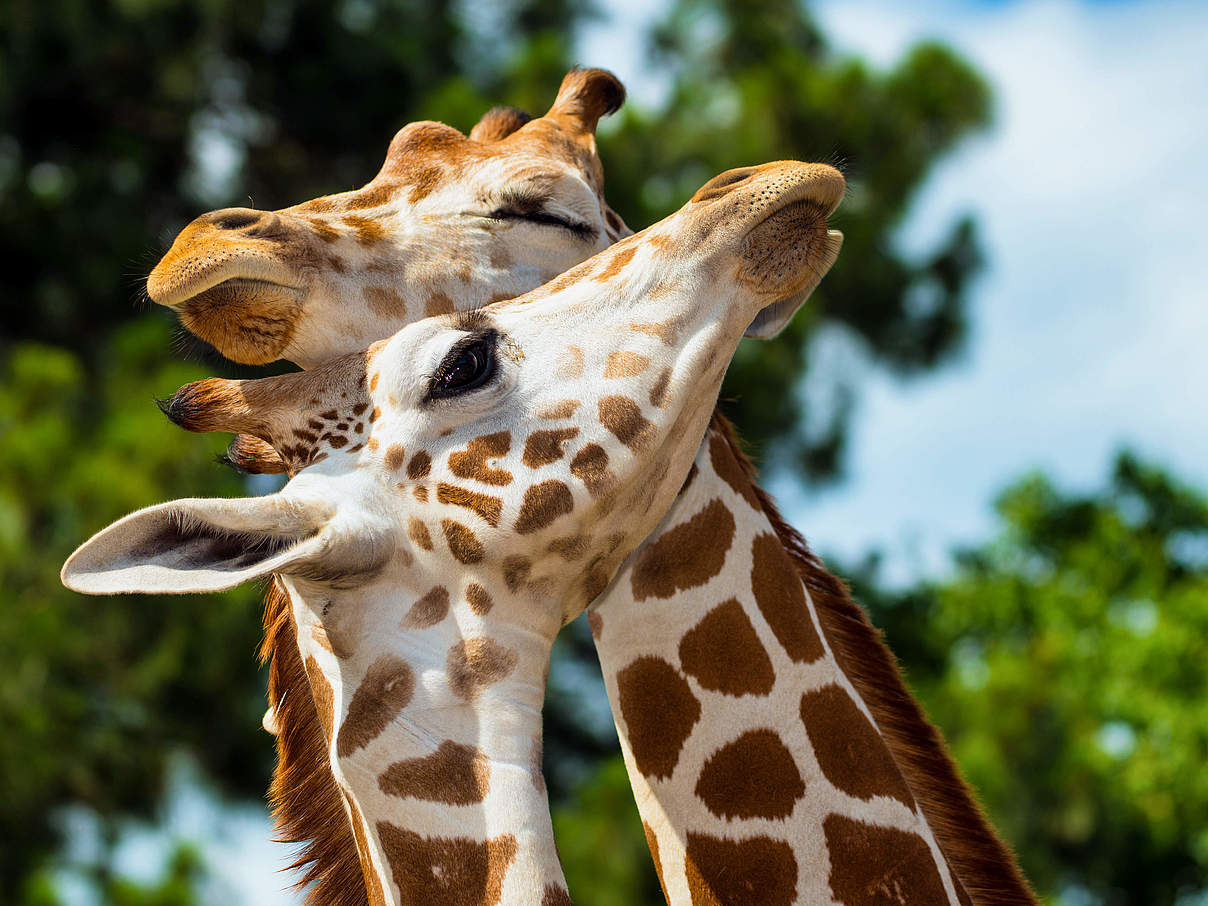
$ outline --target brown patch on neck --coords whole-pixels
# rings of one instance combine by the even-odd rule
[[[505,874],[515,857],[517,846],[515,838],[508,834],[482,841],[465,838],[424,837],[417,833],[383,822],[377,822],[376,829],[395,881],[402,895],[404,903],[427,904],[470,904],[474,906],[494,906],[500,901]]]
[[[300,846],[299,855],[289,868],[303,872],[294,889],[307,889],[307,906],[364,906],[368,901],[360,856],[339,788],[331,772],[327,745],[298,646],[289,597],[275,580],[269,587],[264,610],[265,636],[260,649],[260,661],[269,663],[268,699],[275,711],[279,731],[276,737],[277,761],[268,794],[279,841]]]
[[[451,805],[466,805],[482,802],[490,789],[490,770],[488,760],[476,746],[444,740],[432,755],[393,762],[379,777],[379,787],[382,792],[399,797],[408,797]]]
[[[715,411],[711,424],[730,448],[817,608],[820,623],[839,665],[873,715],[879,729],[950,866],[960,895],[962,885],[975,906],[1017,906],[1038,903],[1007,845],[995,833],[960,774],[939,731],[928,722],[920,704],[909,694],[895,659],[863,609],[852,598],[844,582],[828,572],[797,531],[784,521],[771,497],[755,484],[755,470],[741,449],[730,422]]]

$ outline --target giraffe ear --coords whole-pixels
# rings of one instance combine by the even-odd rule
[[[582,131],[594,133],[599,120],[603,116],[613,113],[620,108],[626,97],[625,86],[611,73],[602,69],[582,69],[576,67],[568,72],[562,83],[555,101],[546,115],[577,120]]]
[[[335,513],[330,506],[316,502],[293,500],[277,494],[264,497],[233,499],[183,499],[136,511],[97,533],[72,554],[61,569],[61,580],[66,587],[85,594],[156,593],[187,593],[221,591],[274,572],[282,572],[317,557],[328,545],[319,535]]]
[[[219,459],[243,474],[282,474],[288,471],[284,461],[271,445],[257,437],[246,434],[238,434],[230,443],[225,454]]]
[[[489,142],[501,140],[514,132],[533,119],[531,115],[515,107],[509,106],[496,106],[488,111],[473,128],[469,134],[469,139],[481,142]]]
[[[816,288],[837,258],[842,244],[843,235],[839,231],[829,230],[827,234],[823,256],[816,267],[812,269],[804,286],[789,297],[779,300],[764,308],[757,314],[744,333],[744,336],[762,339],[774,338],[788,323],[796,312]]]

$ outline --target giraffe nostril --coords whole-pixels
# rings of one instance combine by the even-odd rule
[[[702,186],[693,196],[692,201],[703,201],[715,198],[725,194],[738,184],[744,181],[756,173],[759,168],[755,167],[744,167],[730,170],[718,175]]]
[[[220,230],[233,230],[242,229],[257,223],[261,218],[261,212],[242,208],[233,208],[216,211],[204,217]]]

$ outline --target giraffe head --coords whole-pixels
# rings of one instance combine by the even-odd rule
[[[274,572],[331,589],[425,584],[408,576],[464,574],[529,604],[515,619],[550,637],[604,588],[619,565],[657,524],[683,483],[702,439],[728,362],[743,334],[770,335],[782,326],[816,285],[837,256],[842,237],[825,224],[843,194],[843,177],[827,166],[781,162],[726,172],[703,186],[679,212],[523,297],[471,312],[421,320],[362,351],[306,372],[248,381],[205,380],[184,386],[167,405],[167,414],[187,429],[244,432],[265,440],[291,465],[295,475],[277,495],[250,500],[184,500],[143,510],[107,528],[76,552],[62,570],[66,585],[86,593],[211,591]]]
[[[549,112],[535,119],[513,108],[494,108],[467,135],[437,122],[413,122],[395,134],[380,172],[362,189],[319,198],[274,212],[232,207],[204,214],[187,226],[152,272],[146,285],[152,301],[175,309],[186,327],[231,360],[254,364],[287,358],[305,367],[359,349],[421,317],[472,308],[527,292],[631,232],[603,199],[603,171],[596,151],[595,130],[599,118],[618,109],[624,98],[624,87],[608,71],[575,69],[568,73]]]

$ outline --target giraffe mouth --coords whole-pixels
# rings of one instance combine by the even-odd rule
[[[292,339],[303,304],[303,293],[301,289],[258,278],[235,277],[224,280],[173,305],[184,326],[227,358],[245,364],[263,364],[275,360]]]
[[[827,219],[837,208],[843,193],[843,181],[823,180],[802,187],[752,228],[742,242],[737,279],[760,297],[770,300],[755,315],[745,332],[747,336],[767,337],[775,335],[818,284],[837,258],[843,239],[842,233],[829,228]]]

